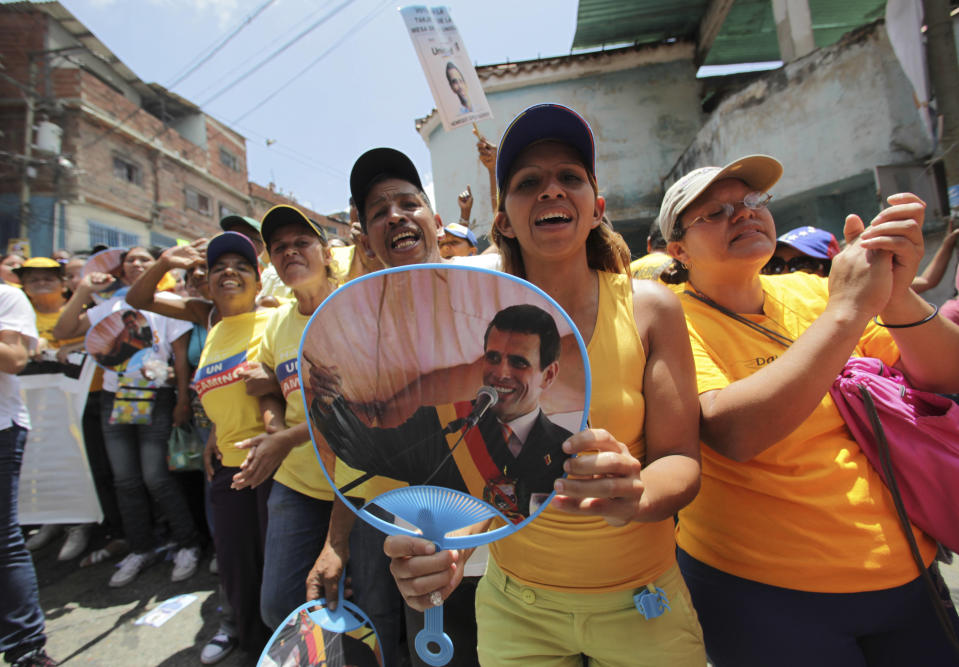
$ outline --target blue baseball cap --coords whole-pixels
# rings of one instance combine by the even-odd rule
[[[498,189],[501,194],[513,163],[522,151],[531,144],[545,140],[553,140],[568,144],[580,153],[590,174],[595,177],[595,149],[593,136],[589,125],[583,117],[568,107],[552,103],[547,103],[530,106],[514,118],[503,134],[497,151],[496,176]]]
[[[478,246],[478,241],[474,232],[464,225],[459,223],[451,223],[443,228],[445,233],[466,240],[474,247]]]
[[[211,268],[223,254],[234,253],[241,255],[259,272],[259,264],[255,248],[248,238],[239,232],[227,231],[212,238],[207,245],[207,266]]]
[[[841,250],[836,237],[830,232],[811,226],[804,226],[792,230],[778,237],[777,242],[790,246],[808,256],[821,259],[831,259]]]

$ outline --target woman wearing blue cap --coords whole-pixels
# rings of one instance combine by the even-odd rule
[[[238,232],[225,232],[210,240],[206,252],[210,296],[222,319],[209,331],[194,379],[194,384],[204,409],[215,426],[203,458],[211,482],[210,495],[215,525],[214,533],[220,578],[235,615],[236,639],[243,650],[259,652],[270,633],[260,618],[260,596],[270,480],[253,489],[234,488],[234,479],[248,453],[235,445],[263,432],[262,399],[248,395],[241,373],[256,356],[271,310],[256,308],[256,298],[261,286],[256,252],[251,242]]]
[[[586,122],[575,112],[557,104],[531,106],[511,122],[502,139],[497,160],[499,204],[492,234],[507,271],[540,286],[567,310],[586,341],[594,381],[589,428],[565,441],[563,450],[578,456],[567,463],[568,478],[556,481],[557,498],[535,521],[521,531],[490,546],[492,558],[477,591],[478,652],[482,663],[491,665],[582,665],[583,655],[594,665],[704,665],[705,657],[698,621],[675,560],[672,516],[695,496],[699,485],[698,415],[692,359],[679,302],[667,288],[649,281],[633,283],[628,276],[629,251],[620,237],[602,222],[605,205],[595,181],[593,136]],[[432,543],[397,535],[386,540],[398,586],[410,605],[420,610],[441,603],[459,583],[468,551],[435,552]]]

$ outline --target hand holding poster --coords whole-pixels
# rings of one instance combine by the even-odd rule
[[[493,117],[478,77],[466,50],[465,45],[445,7],[408,6],[400,9],[429,84],[438,111],[446,131],[464,125]]]

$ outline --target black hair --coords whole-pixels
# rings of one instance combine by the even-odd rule
[[[452,61],[448,61],[446,65],[445,71],[445,75],[448,81],[449,79],[449,73],[451,69],[455,70],[459,73],[462,78],[463,76],[462,72]]]
[[[158,260],[164,249],[154,245],[152,246],[134,245],[129,248],[121,255],[120,260],[121,265],[125,262],[126,258],[131,251],[138,248],[144,249],[151,255],[154,260]]]
[[[361,204],[355,204],[362,229],[365,233],[367,224],[365,206],[366,208],[366,200],[373,187],[379,183],[389,179],[395,179],[410,183],[415,186],[415,183],[408,181],[405,177],[387,172],[383,172],[375,176],[367,183],[362,196],[362,200]],[[432,212],[433,209],[428,196],[422,189],[417,189],[417,192],[428,209]]]
[[[558,359],[560,350],[560,338],[555,321],[551,315],[544,310],[536,306],[528,304],[521,304],[508,307],[498,312],[490,323],[484,335],[484,350],[487,344],[490,332],[494,327],[501,331],[537,335],[540,341],[539,358],[540,371]]]
[[[653,250],[665,251],[667,243],[663,236],[657,219],[650,224],[647,239],[648,246]]]

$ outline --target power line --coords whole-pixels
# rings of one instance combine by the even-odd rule
[[[199,105],[204,107],[231,89],[270,62],[297,42],[351,4],[354,0],[347,0],[322,17],[249,70],[204,101]]]
[[[259,109],[295,81],[316,65],[348,39],[368,25],[377,14],[390,4],[389,0],[376,7],[349,30],[343,33],[343,35],[328,48],[295,75],[250,109],[232,121],[232,125],[238,123]]]
[[[198,56],[199,60],[198,62],[194,59],[195,64],[185,66],[188,68],[186,72],[177,76],[174,80],[166,85],[167,88],[171,88],[184,80],[206,63],[224,47],[238,34],[272,4],[276,0],[267,0],[247,17],[232,31],[228,34],[218,43],[204,56]]]
[[[283,38],[288,34],[292,33],[295,28],[305,24],[322,11],[328,6],[332,5],[332,1],[313,9],[310,13],[298,20],[295,23],[265,44],[259,45],[258,50],[251,50],[249,54],[241,60],[237,59],[236,64],[217,76],[218,80],[225,80],[229,77],[231,77],[246,67],[264,52],[280,43]]]

